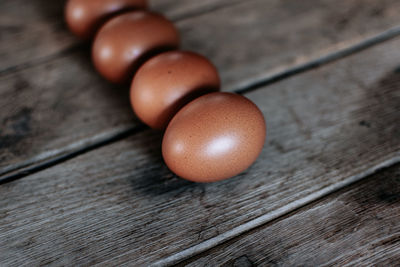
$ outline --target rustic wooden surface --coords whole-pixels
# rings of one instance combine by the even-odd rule
[[[195,266],[210,263],[243,266],[250,263],[291,265],[303,261],[305,265],[322,264],[390,263],[399,250],[399,220],[395,213],[399,209],[398,188],[399,165],[382,173],[380,169],[400,162],[400,38],[400,28],[388,29],[399,24],[400,2],[395,0],[307,1],[198,1],[153,1],[152,6],[175,21],[182,34],[183,47],[205,54],[219,66],[225,89],[242,92],[259,106],[267,119],[268,131],[267,143],[259,159],[248,171],[232,179],[212,184],[195,184],[176,178],[162,163],[160,152],[161,133],[148,129],[136,120],[130,109],[125,89],[108,84],[96,74],[91,66],[88,46],[80,43],[67,33],[61,19],[63,1],[0,1],[0,36],[13,41],[0,43],[0,176],[4,178],[0,190],[0,266],[39,265],[149,265],[168,265],[182,261]],[[303,221],[314,222],[312,218],[331,221],[324,227],[304,228]],[[318,245],[329,244],[329,256],[324,257]],[[347,229],[352,222],[360,223],[359,229]],[[355,249],[337,255],[339,247]],[[374,203],[383,194],[388,203]],[[290,228],[287,235],[279,235],[286,226]],[[273,239],[265,241],[272,233],[276,233]],[[364,206],[355,206],[353,199]],[[360,212],[354,215],[352,206]],[[365,179],[351,187],[346,186]],[[380,211],[380,219],[374,217]]]
[[[0,135],[0,174],[3,178],[24,171],[24,167],[36,165],[110,139],[139,125],[129,106],[126,89],[113,86],[107,83],[95,73],[90,62],[88,46],[81,45],[66,30],[61,17],[63,1],[49,1],[49,6],[45,0],[23,2],[17,1],[1,1],[1,17],[3,26],[2,35],[13,42],[1,42],[2,55],[0,81],[0,114],[3,126]],[[257,81],[270,77],[271,73],[275,73],[361,41],[397,24],[400,5],[398,0],[388,0],[377,2],[373,0],[353,0],[340,2],[313,0],[303,1],[300,5],[297,0],[283,1],[195,1],[165,2],[158,0],[152,4],[159,10],[176,19],[176,24],[182,34],[182,48],[200,52],[212,60],[220,70],[225,90],[235,90],[245,88]],[[28,19],[21,21],[21,8]]]
[[[162,163],[159,147],[161,134],[150,130],[145,130],[121,141],[98,149],[33,175],[2,185],[0,193],[3,197],[0,201],[2,220],[0,235],[0,261],[13,266],[27,261],[35,265],[50,263],[57,265],[72,263],[80,265],[97,263],[120,264],[130,262],[145,264],[160,260],[162,264],[174,262],[176,258],[167,258],[176,254],[179,260],[203,251],[211,239],[211,246],[222,242],[226,233],[241,234],[240,226],[250,223],[257,227],[259,217],[266,218],[260,223],[265,223],[274,218],[276,213],[290,211],[336,189],[363,178],[379,168],[399,161],[400,136],[398,127],[400,74],[399,70],[400,54],[396,53],[400,43],[400,39],[394,39],[347,58],[246,94],[251,99],[261,108],[267,119],[269,131],[269,141],[255,165],[243,174],[231,180],[206,185],[189,183],[174,177]]]
[[[400,165],[397,165],[348,188],[342,190],[324,199],[282,218],[215,248],[186,262],[186,266],[261,266],[398,266],[400,259]]]

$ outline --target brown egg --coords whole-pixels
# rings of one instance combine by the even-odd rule
[[[154,13],[143,11],[132,11],[134,12],[125,13],[117,16],[108,21],[99,31],[94,40],[92,54],[94,65],[101,74],[110,81],[116,83],[122,83],[130,81],[135,71],[145,60],[154,55],[161,52],[179,47],[179,35],[173,24],[162,16]]]
[[[65,9],[65,19],[70,29],[74,34],[83,39],[88,39],[92,38],[99,27],[108,19],[117,14],[128,10],[146,8],[147,5],[146,0],[68,0]]]
[[[130,96],[132,107],[139,118],[149,126],[156,129],[164,129],[175,114],[186,104],[192,100],[204,94],[214,91],[218,91],[220,86],[220,80],[216,69],[211,62],[204,57],[193,52],[179,51],[170,51],[158,55],[152,58],[142,65],[135,75],[131,87],[131,92]]]
[[[162,153],[165,161],[170,170],[185,179],[197,182],[212,182],[222,180],[237,175],[246,169],[256,160],[262,149],[266,134],[266,126],[262,113],[251,101],[244,97],[233,93],[216,92],[199,97],[185,106],[176,114],[167,127],[162,144]]]

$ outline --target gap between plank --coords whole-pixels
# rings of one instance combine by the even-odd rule
[[[179,22],[196,17],[197,17],[210,13],[234,6],[245,3],[247,4],[250,1],[255,1],[253,0],[248,0],[244,1],[242,0],[238,0],[234,1],[233,0],[225,2],[219,4],[208,6],[204,6],[204,7],[200,9],[188,10],[188,11],[181,14],[181,15],[177,14],[177,15],[171,17],[170,20],[175,23],[175,22]]]
[[[280,81],[284,79],[295,75],[321,66],[343,58],[356,53],[364,50],[373,46],[391,39],[400,35],[400,25],[389,29],[379,34],[361,41],[358,43],[330,53],[309,61],[276,73],[271,74],[265,77],[262,77],[256,81],[252,81],[247,84],[243,84],[234,91],[237,93],[242,94],[250,92],[267,85]]]
[[[297,200],[274,211],[265,214],[215,237],[200,243],[194,246],[160,260],[150,265],[151,266],[172,266],[206,251],[231,239],[279,218],[322,198],[341,189],[364,179],[376,173],[381,170],[392,166],[400,162],[400,152],[396,156],[358,174],[351,176],[340,182],[333,184],[311,194],[303,198]]]
[[[90,140],[88,141],[92,141],[90,144],[79,147],[71,152],[55,156],[49,159],[45,159],[44,161],[29,167],[25,169],[0,179],[0,185],[9,182],[19,179],[23,177],[40,171],[71,159],[80,155],[101,147],[118,141],[140,132],[147,128],[145,125],[140,125],[128,128],[116,133],[110,135],[106,135],[96,139],[96,141]]]
[[[112,143],[121,140],[148,128],[143,125],[134,127],[130,127],[105,135],[100,138],[96,137],[90,138],[81,146],[72,151],[67,151],[69,147],[57,150],[57,157],[54,152],[47,158],[39,154],[40,162],[36,162],[31,159],[18,164],[13,165],[0,171],[0,175],[6,175],[0,178],[0,185],[23,177],[37,172],[55,165],[95,149]],[[361,51],[373,46],[384,42],[400,35],[400,26],[396,26],[375,36],[368,38],[356,44],[338,50],[302,64],[290,67],[285,70],[262,77],[255,81],[250,82],[246,84],[242,84],[232,91],[239,94],[244,94],[301,73],[314,69],[321,66],[343,58]],[[82,45],[78,45],[71,50],[79,49]],[[68,53],[64,50],[63,54]],[[10,174],[12,172],[16,173]]]
[[[0,77],[9,74],[27,69],[28,69],[35,66],[41,65],[56,59],[61,58],[70,54],[78,51],[82,49],[87,49],[89,48],[89,44],[78,42],[56,53],[40,58],[25,62],[25,63],[20,64],[4,68],[4,69],[0,70]]]

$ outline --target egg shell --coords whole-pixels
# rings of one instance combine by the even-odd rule
[[[181,51],[170,51],[158,55],[152,58],[142,65],[135,75],[131,87],[130,99],[133,109],[138,117],[149,126],[155,129],[164,129],[175,114],[186,104],[192,100],[204,94],[219,90],[220,86],[220,79],[217,71],[213,64],[206,58],[193,52]]]
[[[165,161],[170,170],[182,178],[196,182],[214,182],[232,177],[244,171],[256,160],[262,149],[266,135],[266,125],[263,115],[256,105],[243,96],[231,93],[221,92],[216,92],[199,97],[185,106],[176,114],[167,127],[162,144],[162,154]]]
[[[147,0],[68,0],[65,9],[65,19],[70,30],[76,35],[82,39],[87,40],[93,37],[98,29],[106,20],[119,13],[135,9],[143,9],[147,7]]]
[[[173,24],[161,15],[152,12],[142,11],[133,11],[116,16],[103,25],[95,37],[93,45],[92,56],[95,67],[105,78],[114,83],[125,83],[131,80],[137,68],[149,58],[161,52],[178,48],[179,44],[179,35]]]

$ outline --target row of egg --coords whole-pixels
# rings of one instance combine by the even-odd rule
[[[245,97],[236,94],[219,92],[220,80],[217,70],[209,60],[196,53],[177,50],[179,46],[179,34],[173,24],[161,15],[145,10],[147,6],[146,0],[68,0],[65,11],[66,20],[71,31],[84,40],[94,39],[92,49],[92,58],[95,66],[101,75],[111,82],[122,84],[131,82],[130,99],[134,112],[143,122],[155,129],[166,129],[162,144],[162,155],[168,167],[180,177],[197,182],[210,182],[225,179],[236,175],[248,168],[256,159],[261,151],[265,140],[266,128],[264,118],[258,107]]]

